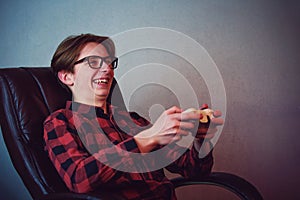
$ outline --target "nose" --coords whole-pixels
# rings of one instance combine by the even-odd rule
[[[109,71],[113,71],[110,66],[109,64],[108,66],[108,64],[104,62],[100,68],[100,71],[105,72]]]
[[[108,64],[104,63],[103,63],[102,67],[98,69],[98,73],[108,74],[107,75],[109,74],[110,76],[114,76],[114,70],[112,69],[111,68]]]

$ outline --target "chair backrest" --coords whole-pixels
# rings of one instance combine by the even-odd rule
[[[0,69],[0,120],[3,137],[13,164],[14,166],[33,198],[37,199],[45,194],[59,192],[67,192],[69,191],[55,169],[44,150],[43,133],[43,122],[49,114],[58,109],[65,107],[65,102],[72,99],[70,92],[61,86],[49,67],[24,67],[22,68],[8,68]],[[114,90],[112,90],[109,97],[110,101],[113,92],[114,99],[113,103],[119,106],[124,106],[122,95],[115,79],[113,85]]]

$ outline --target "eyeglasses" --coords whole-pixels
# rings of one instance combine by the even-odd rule
[[[104,62],[112,69],[116,69],[118,64],[118,58],[116,57],[109,56],[105,57],[95,56],[87,56],[75,62],[74,65],[87,61],[90,67],[94,69],[98,69],[102,67]]]

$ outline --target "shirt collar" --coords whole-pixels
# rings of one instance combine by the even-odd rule
[[[116,108],[117,107],[110,105],[112,104],[107,104],[108,112],[108,114],[105,114],[103,109],[100,107],[90,105],[76,102],[72,101],[67,101],[66,104],[66,109],[68,109],[83,115],[90,116],[95,116],[105,118],[109,118],[109,116],[113,115]]]

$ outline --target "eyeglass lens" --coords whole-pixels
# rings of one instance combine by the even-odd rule
[[[104,62],[108,65],[109,65],[111,69],[115,69],[117,66],[117,58],[111,57],[104,57],[104,58],[96,56],[90,56],[92,57],[88,57],[88,62],[91,68],[98,68],[102,67]]]

